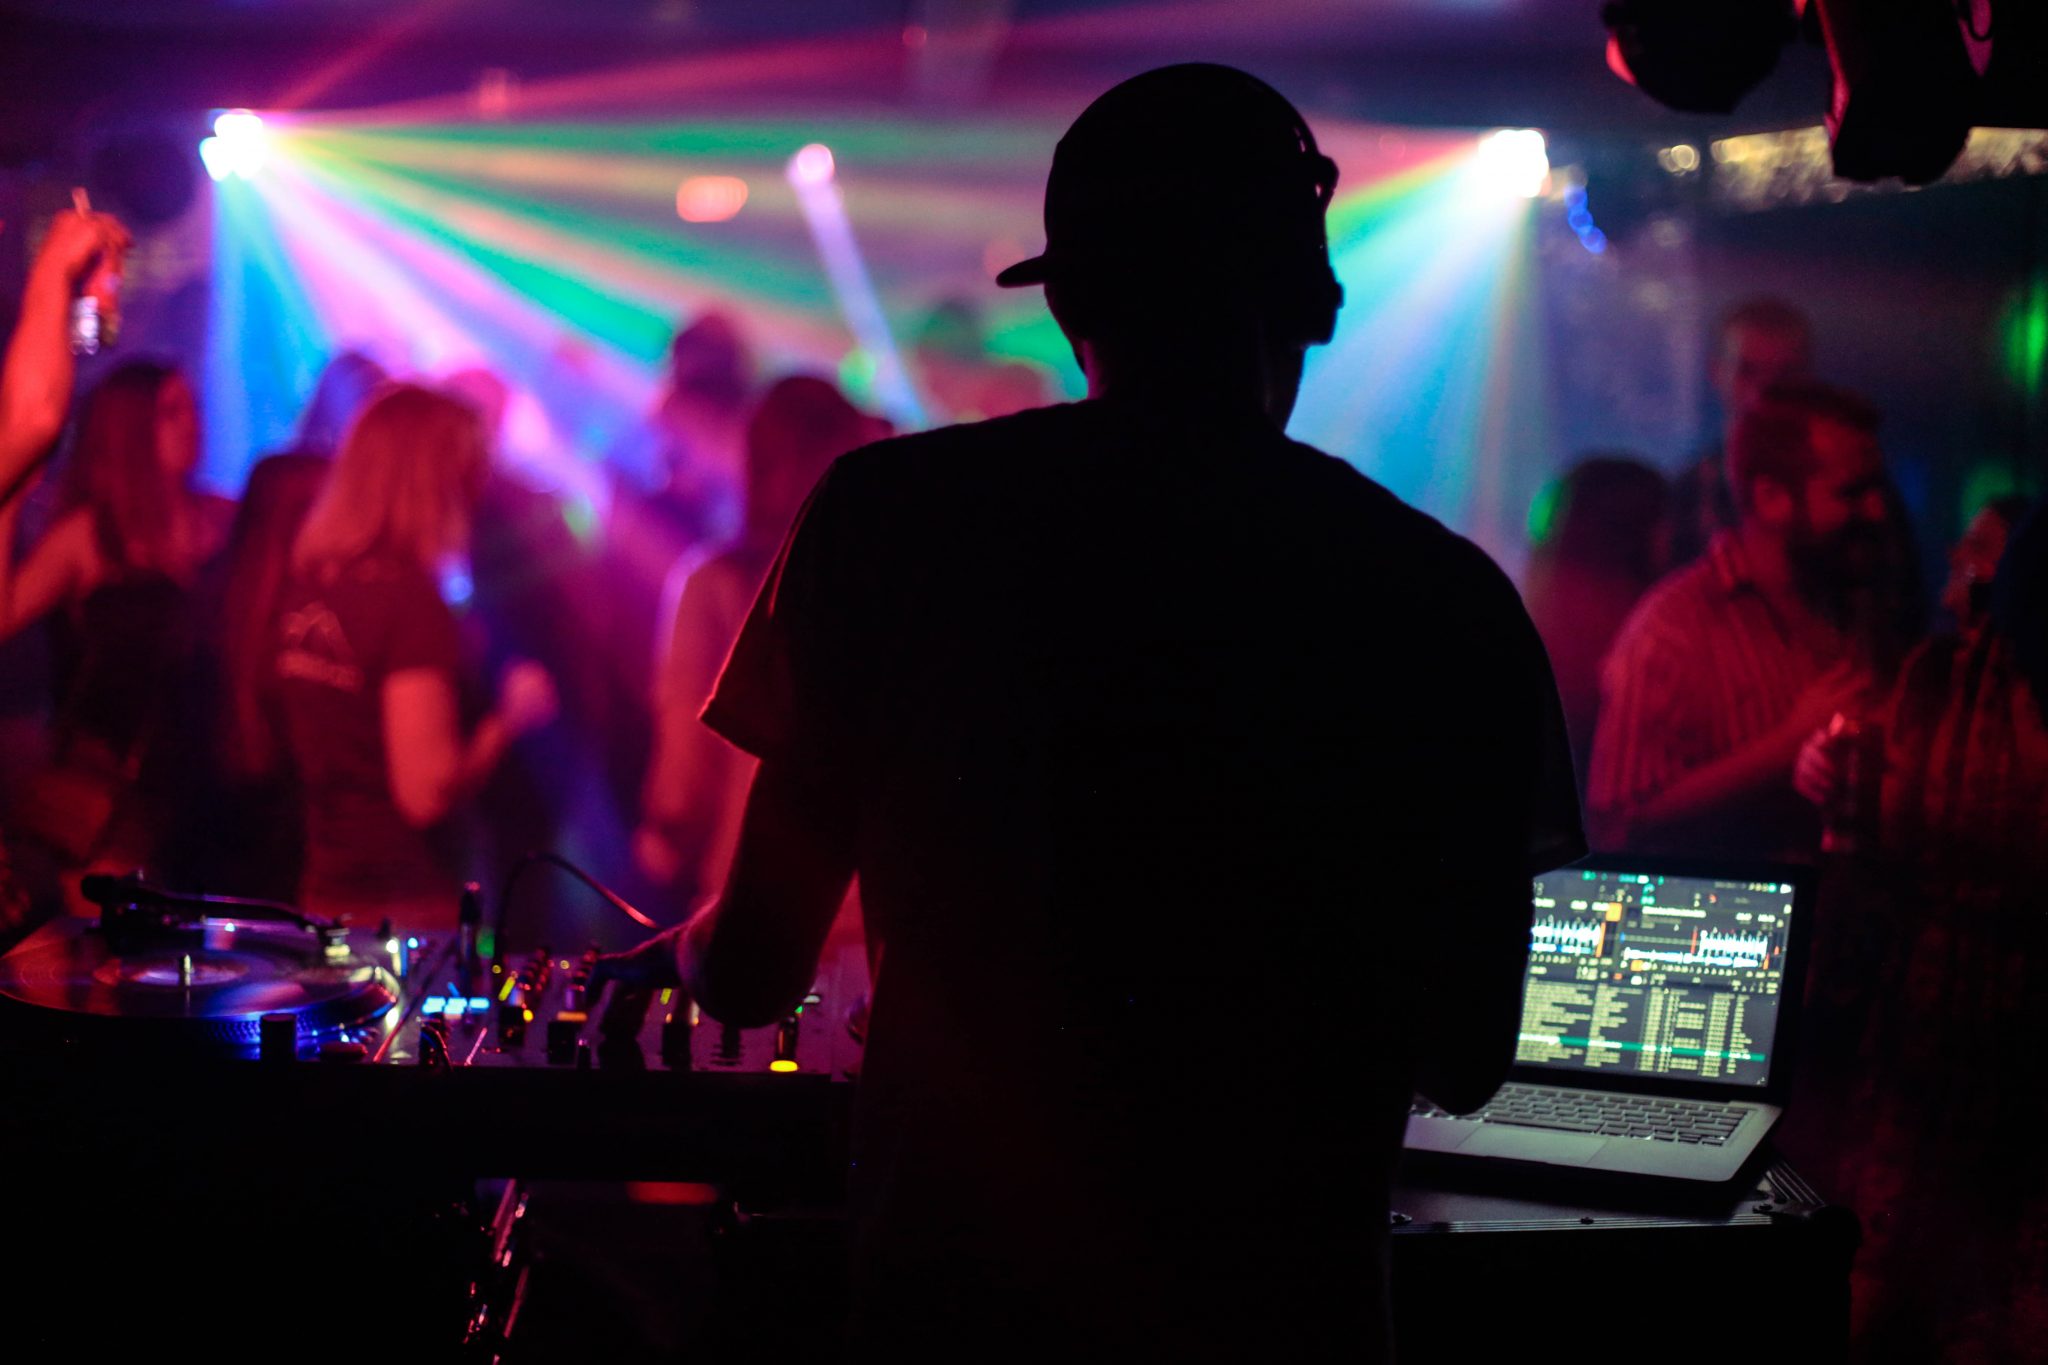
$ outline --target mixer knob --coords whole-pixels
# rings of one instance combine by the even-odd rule
[[[297,1059],[297,1015],[289,1012],[273,1012],[262,1015],[259,1026],[259,1055],[263,1061],[292,1061]]]
[[[774,1054],[768,1068],[774,1073],[792,1073],[801,1069],[796,1056],[801,1020],[795,1015],[790,1015],[777,1026]]]
[[[563,1010],[550,1020],[547,1029],[546,1053],[549,1064],[568,1064],[576,1060],[581,1031],[589,1020],[583,1011]]]
[[[693,1064],[692,1043],[693,1032],[698,1020],[698,1011],[693,1001],[679,990],[674,996],[668,1013],[663,1022],[661,1032],[660,1052],[663,1063],[673,1070],[689,1070]]]
[[[721,1024],[716,1053],[716,1060],[723,1065],[735,1065],[741,1060],[742,1046],[742,1031],[737,1025],[729,1024]]]

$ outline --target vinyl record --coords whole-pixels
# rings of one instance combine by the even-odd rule
[[[0,999],[12,1027],[72,1041],[244,1051],[257,1048],[263,1014],[282,1012],[298,1015],[300,1039],[318,1038],[375,1021],[395,1004],[398,988],[383,967],[356,955],[327,961],[313,937],[297,930],[243,925],[181,942],[173,940],[117,954],[95,927],[65,924],[42,930],[0,960]]]

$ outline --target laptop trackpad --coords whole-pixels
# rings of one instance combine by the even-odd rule
[[[1606,1146],[1608,1139],[1591,1135],[1499,1125],[1483,1125],[1459,1151],[1460,1156],[1490,1156],[1560,1165],[1575,1165],[1587,1163]]]

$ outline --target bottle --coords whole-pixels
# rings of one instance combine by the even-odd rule
[[[1832,719],[1827,730],[1828,745],[1839,761],[1841,778],[1834,797],[1823,809],[1823,851],[1830,854],[1852,855],[1875,848],[1880,832],[1883,769],[1885,762],[1885,728],[1880,721],[1856,719],[1839,711]]]
[[[89,356],[115,344],[120,332],[120,313],[119,296],[122,280],[120,261],[109,258],[96,267],[83,290],[72,306],[70,341],[74,354]]]
[[[123,279],[123,263],[119,252],[104,251],[72,305],[70,324],[70,345],[74,354],[89,356],[114,345],[118,340],[121,324],[120,295]],[[91,214],[90,202],[83,188],[73,190],[73,205],[81,215]]]

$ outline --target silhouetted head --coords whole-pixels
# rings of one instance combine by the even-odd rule
[[[1731,424],[1760,407],[1767,392],[1773,387],[1806,379],[1811,375],[1812,343],[1810,323],[1803,312],[1779,298],[1763,297],[1745,301],[1724,314],[1717,329],[1710,378]]]
[[[1319,151],[1305,120],[1276,90],[1247,73],[1220,65],[1188,64],[1156,69],[1117,85],[1088,106],[1057,145],[1044,203],[1046,250],[998,275],[1002,287],[1045,284],[1049,303],[1096,390],[1125,385],[1124,375],[1139,374],[1152,386],[1184,375],[1189,392],[1247,376],[1261,384],[1266,410],[1282,420],[1298,386],[1303,352],[1330,337],[1343,294],[1330,267],[1323,219],[1338,177],[1336,165]]]
[[[1981,618],[1988,606],[1992,586],[2012,533],[2028,516],[2032,504],[2022,496],[2007,496],[1993,499],[1978,511],[1948,555],[1949,572],[1940,597],[1940,605],[1960,623],[1969,623]]]
[[[181,371],[166,364],[148,360],[127,362],[111,373],[85,398],[62,498],[65,506],[89,511],[102,552],[117,564],[158,569],[179,577],[196,566],[185,562],[189,548],[180,544],[174,516],[198,461],[200,440],[196,397]]]
[[[737,323],[723,312],[713,310],[703,313],[677,333],[670,350],[670,398],[716,407],[737,408],[745,403],[753,390],[753,357]]]
[[[747,540],[771,545],[782,538],[815,483],[839,455],[890,434],[889,424],[856,408],[831,382],[811,376],[792,376],[771,385],[751,419],[747,435]]]
[[[218,699],[223,711],[221,758],[229,772],[244,779],[267,777],[277,769],[279,740],[266,708],[267,687],[274,670],[272,630],[290,572],[292,548],[332,467],[327,457],[294,451],[265,458],[252,467],[236,512],[224,558],[217,636],[225,684]]]
[[[359,351],[344,351],[335,355],[324,369],[302,415],[297,446],[301,452],[330,456],[337,450],[348,427],[374,390],[389,377],[380,363]]]
[[[916,351],[966,361],[979,361],[986,357],[986,345],[981,317],[974,304],[965,298],[949,297],[938,302],[920,323],[915,334],[914,345]]]
[[[1535,560],[1608,575],[1645,589],[1666,571],[1670,552],[1669,487],[1663,476],[1640,459],[1625,453],[1602,454],[1582,458],[1564,478],[1549,536],[1536,549]]]

